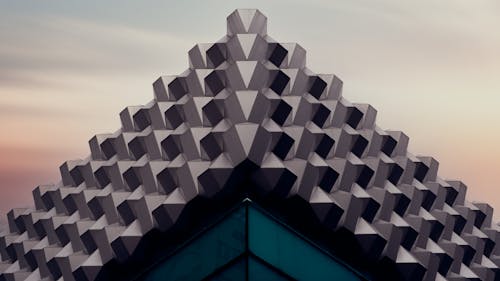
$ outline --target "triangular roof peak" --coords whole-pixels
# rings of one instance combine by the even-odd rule
[[[241,34],[252,33],[259,34],[263,36],[267,35],[267,17],[260,12],[259,10],[255,9],[237,9],[227,17],[227,35]]]
[[[257,9],[238,9],[227,17],[227,36],[214,43],[197,45],[189,51],[189,69],[178,75],[161,77],[153,83],[154,100],[146,105],[128,107],[120,113],[122,127],[115,134],[98,135],[90,140],[90,158],[65,162],[60,168],[62,181],[55,185],[39,186],[33,192],[35,210],[15,209],[8,214],[8,229],[0,235],[0,280],[123,280],[123,278],[104,278],[102,274],[117,262],[125,261],[124,267],[137,261],[136,257],[155,259],[156,254],[144,255],[146,249],[155,250],[157,241],[179,244],[179,240],[171,240],[176,231],[183,237],[212,216],[247,198],[267,209],[299,232],[360,269],[382,280],[462,280],[476,275],[485,280],[498,280],[500,260],[500,230],[492,222],[493,209],[486,204],[465,202],[466,185],[457,181],[446,181],[438,176],[438,162],[431,157],[415,156],[407,151],[408,137],[400,131],[384,131],[375,124],[376,110],[370,105],[351,103],[342,97],[343,82],[335,75],[317,74],[306,68],[306,51],[297,44],[282,44],[267,36],[267,18]]]

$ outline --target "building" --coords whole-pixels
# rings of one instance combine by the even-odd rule
[[[350,103],[342,97],[342,81],[334,75],[316,74],[306,68],[306,52],[300,45],[279,43],[266,34],[267,18],[257,10],[237,10],[227,18],[227,35],[215,43],[195,45],[189,52],[190,69],[176,76],[163,76],[153,83],[154,99],[146,105],[129,107],[120,113],[122,128],[113,134],[97,135],[89,141],[91,155],[86,159],[65,162],[60,168],[62,181],[55,186],[39,186],[33,192],[35,209],[15,209],[8,213],[8,230],[0,235],[0,280],[500,280],[500,228],[492,224],[492,208],[485,204],[472,204],[465,200],[466,187],[462,182],[439,179],[437,161],[430,157],[416,157],[407,151],[408,137],[402,132],[382,130],[375,125],[376,110],[369,105]]]

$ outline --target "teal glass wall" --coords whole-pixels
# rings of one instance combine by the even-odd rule
[[[214,225],[201,232],[163,260],[152,266],[137,280],[151,281],[164,280],[188,281],[193,280],[215,280],[228,281],[251,280],[339,280],[346,281],[367,279],[268,214],[249,201],[245,201],[242,206],[232,211]]]
[[[230,214],[222,221],[213,226],[209,229],[201,233],[164,261],[156,266],[149,272],[144,280],[152,281],[161,280],[183,281],[196,280],[200,280],[214,272],[220,267],[235,259],[246,251],[245,243],[246,215],[246,208],[241,208]]]
[[[309,243],[287,228],[283,225],[278,223],[262,212],[254,208],[248,208],[248,215],[249,225],[248,229],[249,247],[251,252],[257,256],[262,258],[271,265],[285,272],[292,277],[298,280],[341,280],[345,281],[360,280],[352,271],[310,243]]]

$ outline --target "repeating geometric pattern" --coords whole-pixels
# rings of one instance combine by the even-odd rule
[[[35,209],[15,209],[8,213],[8,229],[0,235],[0,280],[94,280],[104,264],[113,259],[126,260],[132,253],[143,235],[154,228],[167,230],[175,223],[187,202],[198,196],[211,197],[224,188],[233,168],[247,159],[259,167],[260,192],[276,194],[283,197],[298,195],[309,202],[321,222],[330,229],[342,227],[350,231],[369,254],[389,259],[404,272],[422,272],[424,280],[493,280],[498,279],[500,260],[500,228],[492,224],[492,208],[486,204],[469,203],[465,199],[466,186],[458,181],[446,181],[437,176],[438,162],[431,157],[416,157],[407,151],[408,137],[400,131],[384,131],[375,125],[376,110],[368,104],[352,104],[342,97],[342,81],[334,75],[314,73],[306,67],[306,51],[298,44],[278,43],[266,34],[267,18],[257,10],[236,10],[227,18],[227,35],[215,43],[195,45],[189,52],[189,69],[177,76],[163,76],[153,83],[154,100],[143,106],[128,107],[120,113],[122,128],[114,134],[97,135],[89,141],[91,154],[87,159],[65,162],[60,168],[62,180],[58,185],[39,186],[33,192]]]

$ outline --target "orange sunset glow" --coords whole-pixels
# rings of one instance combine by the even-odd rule
[[[187,51],[198,42],[208,42],[225,34],[225,22],[220,20],[237,7],[257,7],[269,17],[269,34],[278,41],[299,42],[308,52],[308,68],[317,73],[334,73],[344,81],[344,97],[351,102],[368,103],[378,109],[377,124],[384,129],[401,130],[410,137],[409,150],[416,155],[428,155],[436,158],[440,165],[438,174],[443,178],[462,180],[468,187],[467,200],[486,202],[495,208],[494,216],[498,221],[500,206],[500,109],[500,5],[498,1],[428,0],[407,3],[403,1],[293,1],[286,11],[280,8],[280,1],[239,1],[196,2],[197,9],[192,8],[193,4],[163,1],[125,2],[112,1],[105,3],[86,1],[79,4],[53,1],[0,2],[0,164],[0,222],[5,222],[5,215],[11,208],[32,206],[31,191],[38,185],[58,182],[59,166],[66,160],[84,158],[89,154],[88,142],[95,134],[115,132],[120,126],[119,112],[128,105],[144,104],[153,99],[152,82],[161,75],[178,74],[188,68]]]

